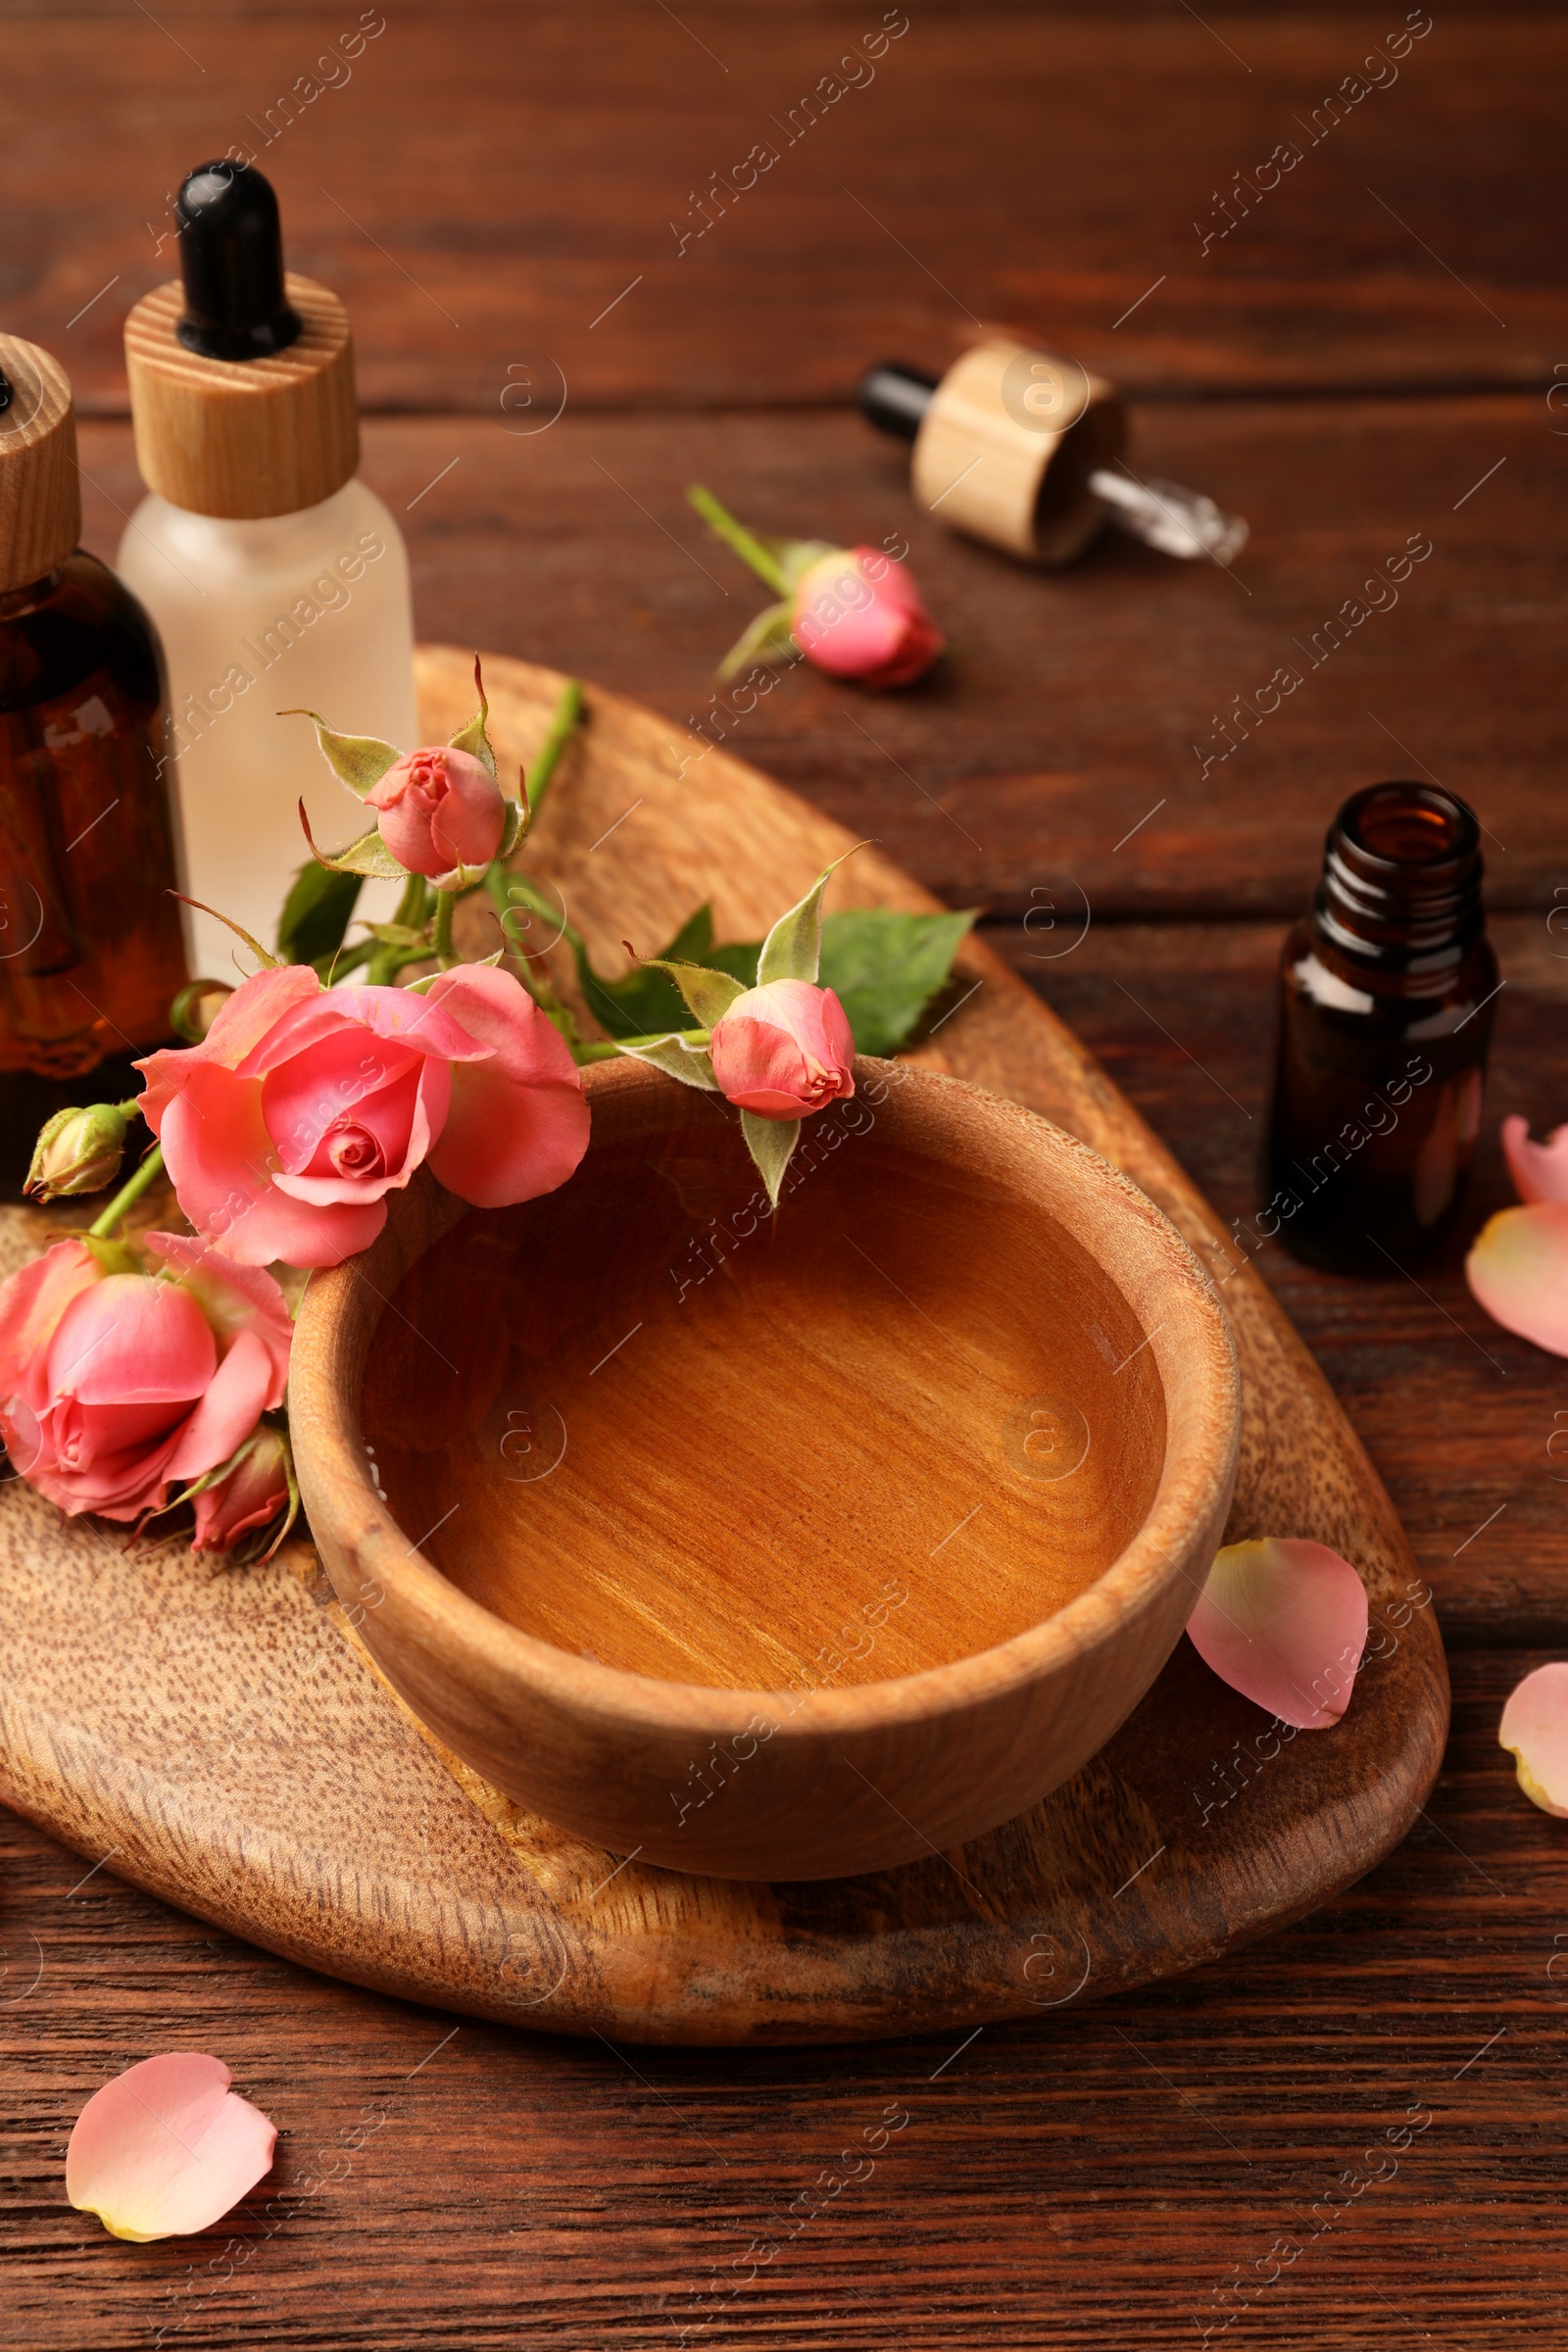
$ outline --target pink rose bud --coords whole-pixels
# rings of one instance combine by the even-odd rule
[[[710,1055],[714,1076],[729,1101],[763,1117],[794,1121],[855,1092],[852,1066],[855,1048],[850,1024],[834,992],[802,980],[784,978],[743,993],[711,1031]]]
[[[920,677],[943,649],[944,641],[925,609],[911,574],[898,562],[877,549],[864,546],[824,555],[805,571],[797,584],[791,631],[803,654],[822,670],[877,689],[906,685]]]
[[[364,797],[379,813],[379,832],[384,845],[405,868],[450,888],[458,867],[486,867],[499,850],[505,823],[505,801],[496,783],[477,757],[452,747],[425,747],[400,757]]]
[[[42,1203],[62,1197],[91,1194],[104,1189],[115,1180],[121,1167],[127,1121],[116,1106],[102,1103],[80,1108],[68,1108],[54,1114],[41,1129],[24,1189],[28,1197]]]
[[[228,1550],[245,1534],[268,1525],[283,1511],[289,1500],[286,1446],[280,1432],[263,1423],[240,1454],[227,1476],[194,1495],[195,1525],[193,1549]]]

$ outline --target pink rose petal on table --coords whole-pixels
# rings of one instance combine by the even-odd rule
[[[1506,1702],[1499,1727],[1499,1743],[1515,1755],[1518,1784],[1531,1801],[1544,1811],[1568,1819],[1568,1663],[1554,1662],[1534,1670],[1519,1683]]]
[[[1568,1355],[1568,1200],[1545,1200],[1502,1211],[1491,1217],[1466,1257],[1465,1272],[1471,1292],[1486,1312],[1503,1328],[1557,1355]]]
[[[1524,1203],[1568,1202],[1568,1125],[1558,1126],[1543,1145],[1530,1139],[1528,1121],[1514,1114],[1501,1121],[1501,1141],[1516,1190]]]
[[[1224,1682],[1298,1730],[1329,1729],[1344,1716],[1367,1639],[1368,1598],[1358,1570],[1329,1547],[1303,1539],[1261,1539],[1221,1548],[1186,1631],[1204,1661]]]
[[[74,2207],[95,2213],[112,2235],[138,2242],[202,2230],[225,2214],[267,2174],[272,2162],[276,2129],[258,2109],[229,2089],[230,2070],[210,2054],[163,2053],[136,2064],[95,2092],[76,2120],[67,2151],[66,2189]]]

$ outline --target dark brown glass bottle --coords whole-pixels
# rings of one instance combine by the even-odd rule
[[[1280,965],[1280,1031],[1267,1157],[1268,1205],[1256,1224],[1308,1263],[1344,1273],[1392,1275],[1438,1249],[1454,1222],[1478,1135],[1498,965],[1485,931],[1479,827],[1470,808],[1439,787],[1398,781],[1375,785],[1347,801],[1328,832],[1324,870],[1309,912],[1287,935]]]
[[[41,1122],[67,1104],[126,1099],[141,1087],[131,1059],[172,1038],[169,1008],[187,978],[179,909],[165,737],[164,679],[158,641],[141,607],[105,564],[74,547],[80,519],[69,383],[48,356],[13,338],[0,337],[0,1193],[17,1198]]]

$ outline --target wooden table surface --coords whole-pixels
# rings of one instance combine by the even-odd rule
[[[420,631],[587,672],[681,720],[714,714],[710,669],[761,597],[683,506],[696,476],[760,527],[872,542],[900,530],[955,654],[925,685],[874,700],[801,668],[727,739],[961,906],[1094,1049],[1229,1218],[1254,1209],[1276,952],[1338,801],[1380,775],[1431,773],[1479,808],[1504,988],[1470,1231],[1507,1199],[1496,1115],[1568,1118],[1568,846],[1561,810],[1562,474],[1568,458],[1561,137],[1568,29],[1548,6],[537,6],[162,0],[6,0],[0,323],[49,345],[73,371],[83,415],[89,544],[110,555],[137,492],[118,341],[126,304],[172,270],[169,195],[189,164],[247,139],[281,192],[292,265],[340,287],[354,316],[368,417],[365,470],[410,537]],[[1349,1408],[1436,1590],[1456,1690],[1451,1756],[1418,1833],[1352,1894],[1261,1948],[1160,1989],[973,2041],[798,2053],[645,2052],[516,2036],[337,1985],[204,1930],[0,1816],[0,2059],[6,2349],[221,2346],[905,2347],[1558,2346],[1568,2340],[1561,2081],[1568,2040],[1568,1831],[1524,1803],[1494,1730],[1516,1676],[1568,1646],[1568,1375],[1481,1317],[1451,1255],[1415,1282],[1342,1282],[1300,1269],[1273,1244],[1258,1258]],[[1107,541],[1069,574],[1030,576],[911,513],[899,457],[847,405],[860,366],[883,355],[942,366],[982,320],[1011,322],[1116,375],[1132,394],[1136,458],[1248,515],[1253,534],[1232,576]],[[111,2071],[171,2044],[214,2048],[281,2128],[275,2178],[208,2240],[122,2246],[63,2202],[63,2147],[79,2104]],[[1434,554],[1233,758],[1201,774],[1195,745],[1413,532]],[[838,2149],[890,2107],[908,2116],[870,2176],[826,2196]],[[527,434],[498,405],[514,362],[567,396],[558,421]],[[1290,138],[1302,161],[1222,237],[1224,192]],[[703,234],[699,197],[762,139],[779,160]],[[764,2261],[790,2198],[822,2179],[820,2218]],[[1423,30],[1396,66],[1361,64],[1406,23]]]

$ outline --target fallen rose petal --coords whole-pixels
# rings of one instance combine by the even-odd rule
[[[1539,1202],[1498,1212],[1490,1219],[1465,1259],[1465,1274],[1471,1292],[1486,1312],[1502,1327],[1558,1355],[1568,1355],[1568,1200]]]
[[[1568,1125],[1558,1126],[1543,1145],[1530,1139],[1528,1121],[1514,1114],[1501,1121],[1501,1140],[1513,1182],[1523,1203],[1568,1202]]]
[[[1499,1727],[1499,1743],[1515,1755],[1518,1784],[1532,1802],[1545,1812],[1568,1819],[1568,1663],[1554,1662],[1534,1670],[1519,1683],[1505,1704]]]
[[[1367,1637],[1369,1603],[1358,1570],[1328,1546],[1300,1539],[1264,1539],[1220,1549],[1187,1630],[1200,1655],[1221,1680],[1298,1730],[1330,1729],[1346,1712]]]
[[[230,2070],[210,2054],[163,2053],[136,2064],[95,2092],[76,2119],[67,2152],[66,2181],[69,2200],[80,2210],[96,2213],[112,2235],[138,2242],[200,2231],[224,2215],[267,2174],[272,2161],[276,2128],[258,2109],[229,2089]]]

